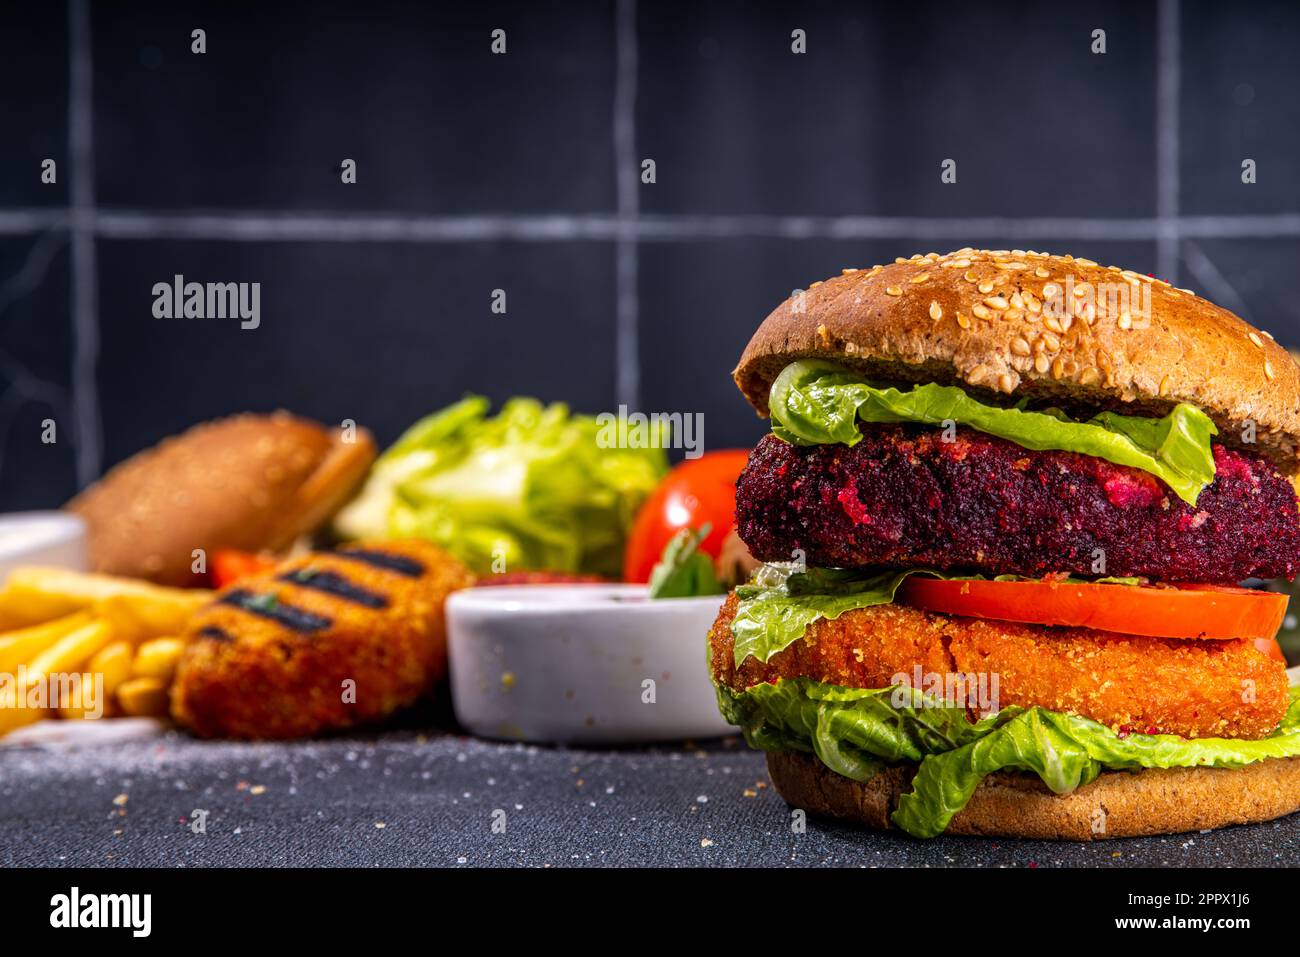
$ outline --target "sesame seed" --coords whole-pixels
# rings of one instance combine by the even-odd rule
[[[901,257],[896,257],[895,264],[906,264],[911,260]]]
[[[1064,359],[1058,356],[1053,362],[1051,366],[1051,373],[1053,378],[1060,379],[1064,373],[1065,367]]]
[[[942,264],[942,268],[968,268],[971,264],[971,260],[967,258],[961,258],[953,260],[948,260]]]
[[[967,271],[963,276],[964,279],[969,282],[977,282],[978,278],[976,274],[972,271]]]
[[[1270,362],[1266,360],[1264,364],[1264,373],[1268,380],[1272,381],[1274,378],[1274,371]]]
[[[886,287],[886,293],[891,296],[897,297],[902,295],[902,291],[901,287],[891,285],[891,286]]]
[[[1248,337],[1254,345],[1260,348],[1264,347],[1263,340],[1253,331],[1248,334]]]
[[[1003,318],[1008,321],[1018,321],[1024,317],[1024,310],[1017,308],[1011,308],[1003,313]]]
[[[816,281],[809,284],[809,289],[815,288],[821,285],[825,281]]]
[[[1079,384],[1085,386],[1094,384],[1099,380],[1099,375],[1096,369],[1090,367],[1085,369],[1079,379]]]
[[[848,267],[842,269],[842,274],[847,275],[855,273],[859,271],[856,267]]]
[[[1021,262],[1011,261],[1009,262],[999,262],[995,264],[998,269],[1010,271],[1020,271],[1029,269],[1028,264]]]
[[[1043,317],[1043,322],[1046,327],[1052,331],[1058,333],[1063,333],[1064,331],[1058,318],[1052,314],[1048,314]]]
[[[1084,258],[1076,258],[1074,261],[1078,264],[1090,267],[1095,267],[1099,264],[1092,260]]]
[[[1034,365],[1035,371],[1041,374],[1047,373],[1050,364],[1048,359],[1045,354],[1040,353],[1034,360]]]
[[[1007,309],[1009,305],[1008,300],[1000,296],[995,296],[984,299],[984,303],[991,308],[1000,311]]]
[[[991,318],[991,311],[982,304],[975,304],[972,309],[972,313],[978,318],[987,320]]]
[[[1041,295],[1045,299],[1052,299],[1061,294],[1061,288],[1057,283],[1049,282],[1043,286]]]
[[[965,329],[969,329],[971,326],[971,322],[969,318],[958,312],[956,318],[956,320],[960,328]]]
[[[997,383],[999,390],[1008,393],[1012,392],[1016,383],[1012,373],[1008,372],[1003,372],[998,378]]]
[[[1129,330],[1132,326],[1132,320],[1130,310],[1126,309],[1122,310],[1118,318],[1117,323],[1121,330]]]
[[[1165,375],[1162,379],[1159,385],[1158,394],[1163,397],[1169,394],[1171,387],[1171,378],[1169,375]]]
[[[1057,336],[1050,332],[1044,332],[1041,340],[1049,351],[1057,353],[1060,349],[1060,341]]]
[[[1018,337],[1012,340],[1010,348],[1013,354],[1021,356],[1029,356],[1031,352],[1029,344],[1024,338]]]
[[[927,281],[930,277],[928,273],[921,273],[912,277],[909,281],[914,284],[918,284]]]
[[[932,320],[936,321],[942,318],[943,312],[941,305],[938,301],[932,301],[929,307],[929,314]]]
[[[977,287],[980,292],[986,295],[992,293],[995,287],[995,283],[991,280],[986,280],[979,283]]]

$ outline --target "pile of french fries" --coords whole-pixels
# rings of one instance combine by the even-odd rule
[[[0,594],[0,676],[24,675],[24,682],[8,681],[0,695],[0,735],[44,718],[57,717],[76,719],[94,717],[85,703],[37,708],[25,706],[29,686],[57,674],[102,675],[103,699],[93,707],[101,717],[163,715],[168,711],[169,687],[185,642],[179,637],[189,616],[212,596],[210,591],[168,588],[130,579],[51,568],[29,567],[14,570]]]

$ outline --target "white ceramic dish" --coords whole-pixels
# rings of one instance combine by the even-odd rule
[[[87,569],[86,528],[84,520],[73,514],[55,511],[32,511],[0,515],[0,586],[15,568],[26,565],[56,566],[76,570]]]
[[[471,588],[452,595],[447,604],[451,687],[457,720],[468,730],[481,737],[536,742],[603,744],[648,742],[720,736],[736,731],[720,717],[706,662],[706,637],[723,597],[649,600],[642,585],[520,585]]]

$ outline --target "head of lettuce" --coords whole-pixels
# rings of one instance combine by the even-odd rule
[[[410,537],[426,539],[446,548],[480,574],[544,570],[618,577],[626,535],[638,509],[667,471],[666,442],[614,442],[595,417],[572,414],[566,405],[516,397],[506,402],[496,416],[489,416],[490,400],[472,395],[416,422],[378,459],[358,497],[338,515],[333,529],[341,538]]]

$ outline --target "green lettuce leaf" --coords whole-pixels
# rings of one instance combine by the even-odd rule
[[[761,567],[751,583],[737,588],[738,605],[732,624],[735,663],[738,668],[751,654],[763,663],[803,636],[809,625],[819,619],[833,620],[846,612],[892,602],[897,589],[908,576],[918,574],[948,580],[986,580],[981,575],[947,575],[931,569],[893,569],[885,571],[802,568],[798,566],[769,564]],[[1088,581],[1093,584],[1138,585],[1141,580],[1136,578],[1106,577]],[[1001,581],[1034,580],[1020,576],[1000,575],[991,580]],[[1069,576],[1063,582],[1086,581]]]
[[[830,569],[799,569],[768,565],[761,568],[755,582],[735,589],[739,600],[732,626],[736,667],[751,655],[764,662],[803,636],[809,625],[820,618],[833,620],[848,611],[892,602],[896,590],[914,570],[892,570],[872,574]]]
[[[497,416],[489,418],[490,401],[480,396],[470,396],[413,424],[377,461],[360,495],[338,515],[333,528],[341,538],[418,537],[443,545],[476,571],[550,569],[619,577],[625,537],[638,508],[668,470],[665,435],[649,449],[604,433],[610,428],[593,417],[573,415],[563,403],[545,405],[531,398],[515,398],[506,402]]]
[[[751,746],[765,750],[794,750],[813,754],[832,771],[863,782],[888,764],[918,763],[911,792],[902,796],[891,820],[901,829],[917,837],[933,837],[943,832],[987,774],[1002,770],[1034,773],[1055,793],[1067,793],[1094,780],[1102,771],[1181,767],[1241,767],[1264,759],[1300,756],[1300,688],[1292,687],[1290,708],[1278,728],[1264,739],[1183,738],[1172,735],[1117,734],[1097,721],[1040,708],[1008,707],[972,723],[963,710],[908,687],[868,690],[846,688],[798,677],[757,685],[740,693],[718,686],[719,707],[726,719],[741,728]]]
[[[959,387],[926,383],[903,390],[872,386],[859,375],[822,360],[799,360],[788,365],[773,383],[768,401],[775,435],[793,444],[855,444],[862,438],[857,422],[941,425],[949,421],[1012,441],[1031,450],[1057,450],[1081,453],[1148,472],[1165,482],[1182,500],[1194,505],[1201,491],[1214,480],[1215,468],[1210,442],[1218,430],[1206,414],[1190,404],[1180,403],[1162,419],[1103,413],[1086,422],[1074,421],[1058,410],[1036,411],[987,405],[970,397]]]
[[[659,561],[652,570],[649,582],[649,595],[650,599],[693,597],[724,594],[725,590],[718,580],[712,558],[699,550],[699,546],[708,536],[712,526],[708,522],[697,530],[681,528],[666,545]]]

